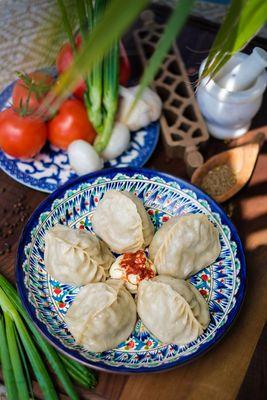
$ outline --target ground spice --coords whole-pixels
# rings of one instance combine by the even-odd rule
[[[155,272],[150,268],[149,269],[149,264],[153,263],[149,260],[148,260],[143,250],[138,250],[137,252],[133,253],[125,253],[123,256],[122,260],[120,262],[120,266],[124,268],[126,273],[126,277],[127,277],[132,274],[137,275],[138,275],[140,281],[146,279],[151,279],[155,276]]]
[[[201,188],[206,191],[209,195],[213,197],[222,195],[228,191],[232,187],[236,184],[236,177],[233,171],[229,165],[225,164],[216,167],[209,171],[203,179],[201,184]]]

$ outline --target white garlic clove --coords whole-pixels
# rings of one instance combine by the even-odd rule
[[[128,127],[124,124],[120,122],[115,122],[111,136],[109,142],[107,146],[104,150],[101,155],[105,160],[111,160],[121,155],[128,148],[130,141],[130,133]]]
[[[99,156],[93,147],[87,142],[83,140],[75,140],[69,145],[68,149],[68,153],[69,161],[71,166],[75,171],[79,175],[81,175],[89,173],[94,172],[103,168],[104,164],[103,160]]]
[[[160,117],[162,109],[162,102],[160,98],[157,93],[150,89],[151,88],[147,88],[143,91],[142,95],[142,99],[150,106],[150,118],[152,122],[156,121]]]
[[[156,120],[160,117],[162,107],[162,103],[160,97],[154,91],[147,87],[143,92],[140,99],[137,102],[133,110],[129,113],[130,110],[135,98],[135,96],[140,86],[136,86],[130,88],[120,87],[120,92],[121,98],[119,110],[118,115],[118,120],[123,123],[127,125],[130,130],[137,130],[142,128],[146,126],[150,123]]]

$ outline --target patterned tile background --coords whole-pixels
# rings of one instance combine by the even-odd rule
[[[51,37],[55,32],[51,29],[51,22],[60,21],[59,11],[55,5],[55,0],[0,0],[0,88],[4,87],[16,76],[15,71],[30,71],[45,66],[50,65],[56,53],[57,48],[51,49],[47,48],[47,37]]]

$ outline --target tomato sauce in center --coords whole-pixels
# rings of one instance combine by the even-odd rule
[[[155,272],[150,268],[148,267],[153,263],[149,260],[148,260],[143,250],[138,250],[137,252],[133,253],[125,253],[120,263],[121,267],[125,268],[126,277],[131,274],[138,275],[139,279],[142,280],[147,279],[151,279],[155,276]]]

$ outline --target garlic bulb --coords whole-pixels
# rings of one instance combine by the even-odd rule
[[[75,140],[69,145],[68,149],[68,153],[69,161],[71,166],[75,171],[79,175],[81,175],[93,172],[102,169],[104,164],[103,161],[93,147],[87,142],[83,140]]]
[[[111,136],[108,144],[104,151],[102,152],[101,156],[106,160],[111,160],[119,156],[128,148],[130,141],[130,133],[128,127],[124,124],[120,122],[115,122]]]
[[[120,92],[121,98],[117,120],[127,125],[130,130],[138,130],[146,126],[150,123],[156,120],[160,117],[162,107],[162,103],[160,97],[153,91],[149,88],[144,89],[140,99],[137,101],[136,105],[133,110],[129,113],[139,87],[135,86],[130,88],[120,87]]]

